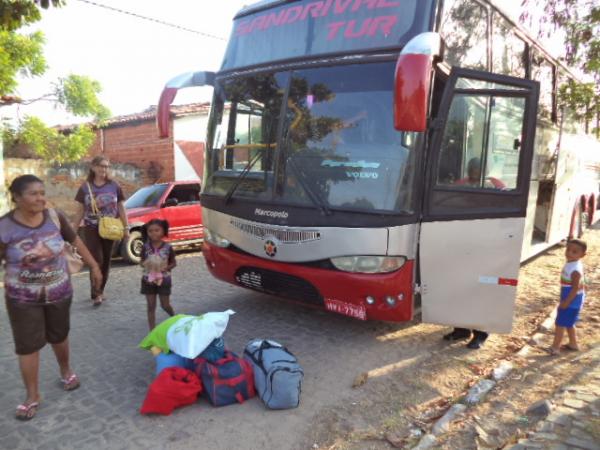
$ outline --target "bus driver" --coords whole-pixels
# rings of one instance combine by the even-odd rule
[[[458,180],[453,184],[457,185],[461,185],[473,187],[481,187],[481,158],[475,157],[470,159],[467,166],[467,177]],[[499,179],[492,177],[485,177],[483,181],[483,187],[490,189],[506,189],[506,185]]]

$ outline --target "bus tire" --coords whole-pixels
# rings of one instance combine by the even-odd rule
[[[588,227],[589,223],[589,219],[588,212],[583,210],[581,207],[579,210],[579,233],[578,238],[581,238],[586,231]]]
[[[123,259],[128,262],[132,264],[139,264],[141,261],[141,253],[143,245],[142,235],[139,230],[131,230],[128,239],[122,242],[120,252]]]

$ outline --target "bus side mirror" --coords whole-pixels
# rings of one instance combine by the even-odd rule
[[[430,95],[431,79],[434,60],[441,56],[441,38],[438,33],[426,32],[418,35],[411,39],[401,52],[396,65],[394,84],[394,128],[399,131],[407,131],[422,132],[426,130],[427,126],[428,108]]]
[[[179,89],[189,87],[197,87],[209,85],[214,87],[215,77],[215,72],[198,71],[200,72],[190,72],[179,75],[168,82],[162,92],[158,104],[156,119],[159,132],[159,137],[164,138],[169,137],[170,127],[169,129],[170,106],[175,98]]]

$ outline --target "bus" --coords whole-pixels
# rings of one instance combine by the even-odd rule
[[[489,0],[265,0],[242,9],[236,16],[221,68],[217,73],[201,71],[179,75],[166,84],[156,116],[161,136],[170,134],[169,107],[179,89],[192,86],[214,86],[214,92],[206,139],[205,168],[201,198],[205,231],[203,251],[208,269],[217,278],[233,284],[363,320],[408,321],[420,310],[424,322],[504,333],[511,331],[520,262],[570,236],[579,236],[596,218],[599,143],[583,133],[570,114],[557,103],[557,87],[575,76]]]

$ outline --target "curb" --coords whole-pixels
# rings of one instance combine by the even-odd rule
[[[469,407],[479,404],[484,397],[501,381],[509,375],[513,368],[513,364],[509,360],[505,359],[500,361],[491,371],[491,377],[482,379],[470,388],[467,394],[462,401],[451,405],[444,415],[434,423],[430,432],[425,434],[418,443],[412,450],[427,450],[436,444],[438,437],[449,431],[451,424],[462,416]],[[550,314],[542,323],[530,339],[529,342],[534,344],[549,331],[553,330],[556,313],[556,308],[553,308]],[[528,355],[533,347],[529,344],[525,344],[519,351],[514,354],[517,356],[524,357]]]

